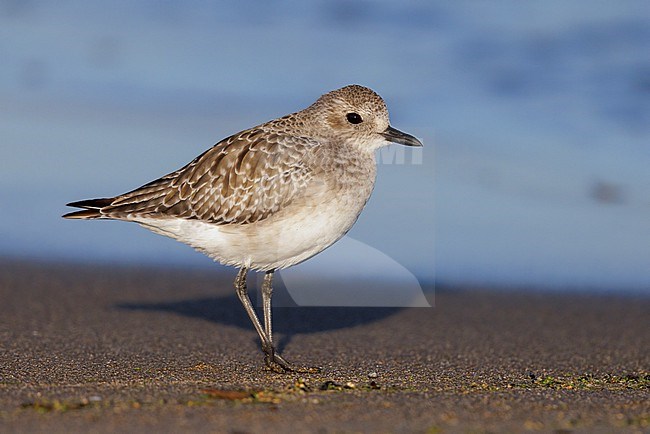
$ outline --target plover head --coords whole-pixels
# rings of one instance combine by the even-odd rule
[[[413,136],[402,132],[390,126],[388,110],[384,101],[377,93],[370,89],[359,85],[350,85],[322,95],[312,106],[299,113],[309,119],[306,123],[311,125],[315,134],[321,136],[320,138],[330,140],[342,140],[355,145],[366,151],[373,151],[390,143],[397,143],[409,146],[422,146],[421,142]]]

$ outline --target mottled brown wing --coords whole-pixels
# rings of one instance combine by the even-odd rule
[[[131,216],[163,215],[208,221],[217,224],[247,224],[265,219],[288,204],[310,179],[311,173],[304,163],[304,154],[318,144],[310,139],[276,134],[258,128],[243,132],[222,141],[179,170],[114,199],[110,205],[101,209],[103,215],[116,218]]]

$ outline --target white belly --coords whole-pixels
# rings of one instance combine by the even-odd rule
[[[298,204],[291,206],[262,221],[245,225],[218,225],[195,220],[176,218],[136,218],[136,222],[157,233],[168,236],[191,246],[223,264],[265,271],[284,268],[300,263],[327,248],[347,233],[356,220],[368,197],[356,197],[350,198],[338,198],[311,206],[304,204]]]

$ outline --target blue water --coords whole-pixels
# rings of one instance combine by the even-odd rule
[[[646,1],[596,2],[587,1],[415,2],[288,1],[217,4],[212,2],[42,1],[3,1],[0,10],[0,255],[113,262],[211,265],[210,261],[188,248],[129,224],[109,222],[73,222],[60,219],[68,201],[118,194],[179,167],[223,137],[266,120],[303,108],[324,92],[353,82],[369,86],[386,98],[394,126],[420,137],[426,146],[420,154],[389,148],[380,154],[379,179],[372,199],[350,236],[386,254],[422,280],[605,289],[650,288],[650,7]]]

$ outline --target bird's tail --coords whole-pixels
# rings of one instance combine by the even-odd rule
[[[68,203],[67,206],[82,208],[83,210],[73,212],[63,215],[62,218],[75,219],[94,219],[103,217],[101,209],[111,204],[114,199],[112,198],[101,198],[97,199],[91,199]]]

